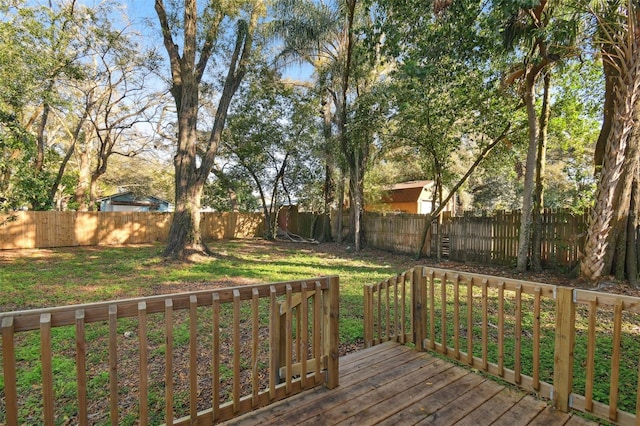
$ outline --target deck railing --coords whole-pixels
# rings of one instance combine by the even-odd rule
[[[122,424],[209,424],[225,420],[320,384],[332,388],[338,385],[338,277],[329,277],[298,281],[218,289],[126,300],[0,314],[4,395],[0,399],[0,422],[9,425],[41,423],[48,425],[70,422],[82,425],[99,423]]]
[[[414,344],[417,350],[431,350],[483,372],[493,375],[553,401],[556,408],[562,411],[575,409],[618,424],[639,424],[640,396],[640,298],[426,267],[417,267],[380,283],[364,287],[364,306],[365,345],[370,346],[389,340]]]

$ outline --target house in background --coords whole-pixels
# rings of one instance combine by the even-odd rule
[[[153,196],[141,197],[137,197],[133,192],[129,191],[129,192],[120,193],[98,199],[99,207],[99,211],[108,212],[163,212],[172,211],[172,205],[167,201]]]
[[[366,210],[375,211],[404,213],[417,214],[429,214],[434,210],[433,201],[433,193],[435,186],[435,182],[431,180],[422,180],[420,181],[412,181],[396,184],[389,187],[387,191],[378,204],[370,206],[367,206]],[[455,207],[455,195],[443,211],[453,211]]]

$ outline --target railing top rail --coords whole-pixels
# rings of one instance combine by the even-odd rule
[[[409,277],[415,268],[422,268],[423,277],[426,277],[433,273],[436,278],[441,278],[445,276],[452,280],[459,279],[461,283],[467,282],[473,279],[475,285],[481,285],[486,281],[488,287],[496,288],[500,286],[504,285],[504,289],[515,291],[519,285],[523,293],[534,293],[539,290],[542,296],[549,297],[554,297],[556,290],[559,286],[529,281],[507,278],[498,277],[474,273],[436,268],[428,266],[417,266],[397,275],[405,274]],[[369,284],[365,286],[370,286],[375,288],[375,284]]]
[[[597,299],[597,305],[602,306],[613,307],[619,302],[624,303],[624,309],[632,312],[640,313],[640,297],[629,296],[622,294],[607,293],[595,290],[579,289],[575,289],[574,300],[577,303],[582,304],[586,304]]]
[[[140,309],[143,308],[147,314],[165,311],[165,300],[171,299],[174,310],[189,309],[192,297],[197,298],[197,306],[207,306],[212,304],[212,295],[216,293],[221,303],[233,302],[234,291],[238,292],[241,300],[248,300],[253,297],[254,289],[256,289],[260,298],[267,298],[271,296],[271,288],[275,289],[276,297],[286,294],[287,286],[291,286],[292,292],[296,293],[300,292],[303,284],[310,290],[315,289],[316,283],[320,283],[320,289],[324,290],[329,287],[332,276],[325,276],[310,279],[262,284],[220,288],[190,292],[156,295],[152,296],[83,304],[7,312],[0,313],[0,322],[4,328],[10,321],[15,332],[39,329],[41,316],[45,314],[51,315],[51,325],[54,327],[71,325],[75,324],[77,312],[83,312],[85,323],[109,320],[109,308],[116,306],[118,318],[131,317],[137,316]]]

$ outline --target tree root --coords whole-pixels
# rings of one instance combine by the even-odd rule
[[[291,233],[278,227],[277,234],[277,239],[293,242],[302,243],[319,244],[319,242],[312,238],[307,239],[296,234]]]

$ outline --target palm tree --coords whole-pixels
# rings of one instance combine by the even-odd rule
[[[639,111],[638,98],[640,90],[640,11],[634,2],[630,0],[626,3],[608,2],[599,9],[590,10],[598,26],[598,39],[605,68],[608,72],[608,95],[613,101],[612,109],[605,109],[605,113],[611,113],[610,126],[602,126],[607,135],[600,138],[606,141],[602,155],[602,167],[596,193],[595,205],[591,213],[583,257],[580,266],[581,277],[589,281],[594,281],[614,271],[618,278],[628,277],[633,283],[637,282],[636,230],[639,198],[638,189],[638,177],[640,161],[638,126]]]
[[[349,182],[352,224],[356,250],[360,250],[361,232],[360,226],[363,207],[362,185],[364,170],[363,164],[367,156],[359,145],[351,142],[347,133],[350,83],[353,66],[354,39],[353,32],[357,0],[345,0],[331,7],[322,2],[315,2],[311,0],[281,0],[275,10],[278,17],[273,26],[273,32],[281,37],[284,43],[284,47],[281,57],[296,58],[310,63],[316,71],[318,88],[323,94],[324,101],[322,110],[324,122],[324,134],[326,142],[326,151],[325,210],[329,210],[331,181],[332,158],[330,146],[334,136],[331,129],[334,123],[337,130],[335,137],[339,144],[344,166],[341,171],[349,174]],[[338,214],[338,238],[341,239],[343,193],[343,179],[339,179],[340,191]],[[329,226],[325,226],[325,232],[329,230]]]

